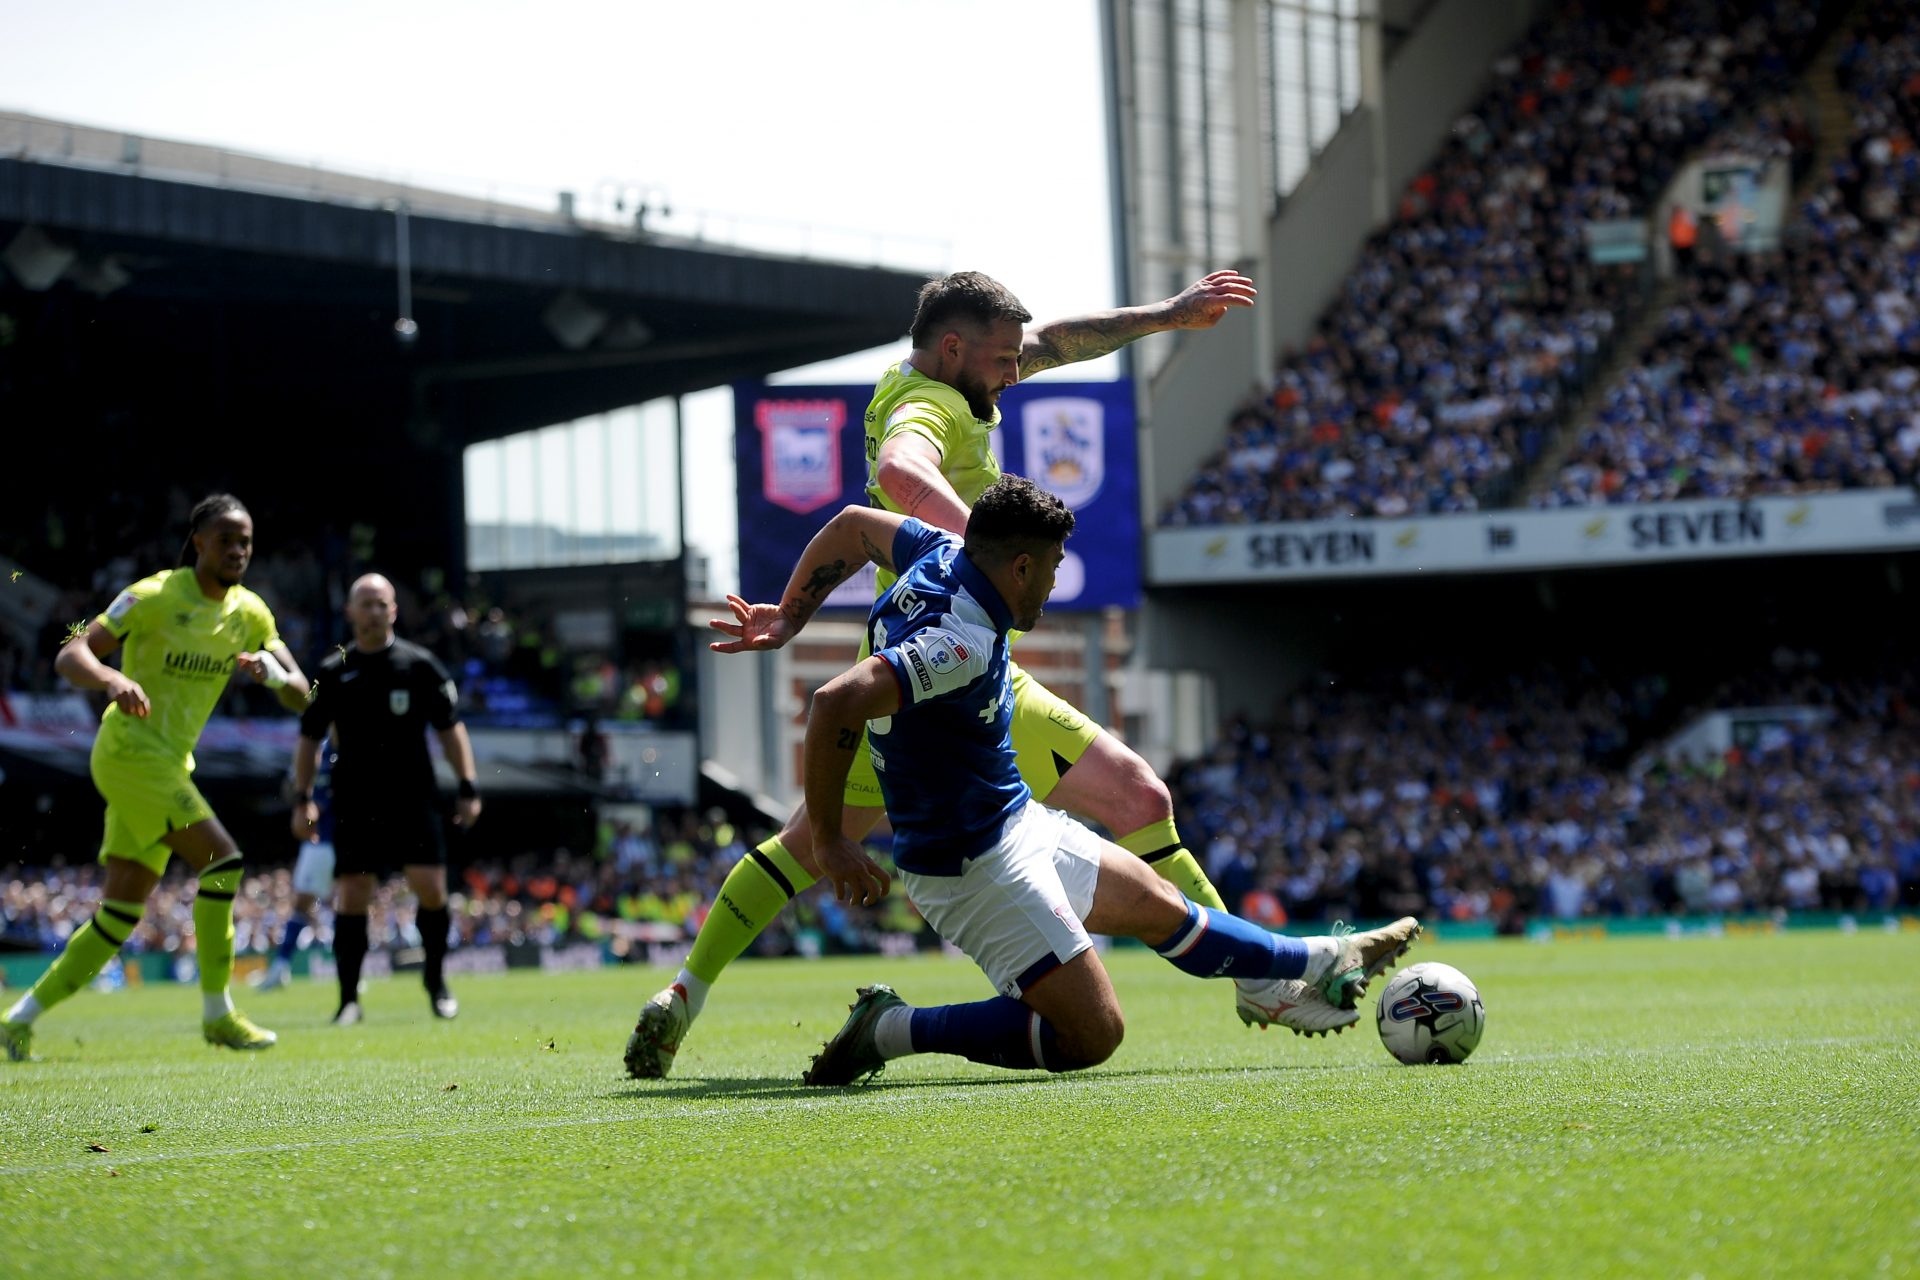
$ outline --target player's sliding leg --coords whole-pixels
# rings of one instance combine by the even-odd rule
[[[370,873],[355,873],[338,876],[333,946],[340,997],[333,1023],[338,1026],[354,1025],[362,1020],[359,993],[362,966],[369,948],[368,913],[375,886],[375,877]]]
[[[407,865],[403,872],[417,900],[416,925],[421,937],[424,955],[423,980],[434,1016],[445,1019],[457,1017],[459,1004],[445,984],[444,967],[449,940],[450,918],[447,906],[446,870],[444,864]]]
[[[642,1009],[625,1050],[625,1066],[633,1078],[663,1078],[668,1075],[687,1031],[702,1009],[709,989],[729,963],[738,958],[791,901],[817,881],[805,805],[800,806],[777,836],[763,842],[741,859],[728,874],[681,970],[670,985],[655,994]],[[842,829],[852,840],[863,840],[885,815],[882,809],[849,803],[843,811]]]
[[[1421,928],[1411,916],[1377,931],[1295,939],[1189,901],[1140,861],[1069,819],[1035,805],[1009,832],[1000,848],[973,861],[961,877],[904,876],[905,887],[940,935],[967,953],[1011,999],[914,1010],[885,987],[863,988],[849,1018],[803,1078],[809,1084],[847,1084],[877,1073],[891,1058],[925,1052],[953,1053],[993,1065],[1066,1070],[1102,1061],[1119,1042],[1118,1008],[1109,986],[1091,987],[1082,961],[1093,964],[1089,932],[1136,938],[1186,973],[1208,978],[1242,974],[1241,1000],[1256,1000],[1265,1019],[1311,1035],[1341,1030],[1359,1020],[1354,1004],[1366,983],[1406,950]],[[1022,1025],[1029,1039],[1025,1049],[1016,1044]],[[1053,974],[1080,975],[1053,986]],[[1017,1009],[1032,1015],[1023,1025]]]
[[[873,1077],[892,1059],[920,1053],[952,1054],[979,1063],[1015,1070],[1074,1071],[1103,1063],[1119,1045],[1124,1031],[1120,1008],[1106,972],[1092,949],[1087,949],[1035,978],[1018,999],[1005,996],[967,1004],[914,1008],[883,984],[860,988],[846,1024],[824,1047],[803,1077],[803,1084],[822,1086],[848,1085]]]
[[[1067,1071],[1104,1062],[1121,1042],[1123,1023],[1117,998],[1092,946],[1091,930],[1171,944],[1180,956],[1194,950],[1190,941],[1175,936],[1190,904],[1136,858],[1099,839],[1080,822],[1031,802],[1007,824],[996,847],[968,861],[960,875],[935,876],[903,872],[901,885],[941,937],[970,956],[1002,994],[1001,999],[913,1010],[886,988],[864,988],[848,1019],[802,1079],[808,1084],[839,1085],[870,1077],[892,1058],[918,1053],[948,1053],[1000,1067]],[[1231,957],[1208,955],[1223,970],[1239,962],[1243,971],[1266,977],[1284,969],[1297,976],[1303,966],[1262,930],[1258,948],[1245,936]],[[1327,1009],[1343,1025],[1359,1015]]]
[[[106,873],[103,899],[92,917],[73,934],[52,965],[0,1020],[0,1039],[10,1060],[21,1061],[31,1058],[32,1025],[40,1015],[86,986],[129,939],[144,915],[145,902],[159,878],[158,871],[131,859],[114,856],[105,859]],[[163,867],[165,855],[161,850],[160,860]]]
[[[1357,1020],[1356,1005],[1368,982],[1406,951],[1421,929],[1412,916],[1367,933],[1344,932],[1305,938],[1283,936],[1230,914],[1201,906],[1177,894],[1167,882],[1151,875],[1142,862],[1103,842],[1095,900],[1086,918],[1089,931],[1139,939],[1182,971],[1203,978],[1235,976],[1241,1005],[1253,1004],[1259,1016],[1303,1033],[1338,1031]],[[1062,840],[1071,851],[1081,836],[1071,823]]]
[[[233,904],[243,877],[243,861],[239,849],[217,819],[209,819],[163,836],[162,841],[197,870],[199,883],[192,908],[199,979],[203,1000],[203,1035],[208,1043],[233,1049],[254,1050],[269,1048],[278,1040],[275,1033],[260,1028],[235,1009],[229,991],[234,952]]]

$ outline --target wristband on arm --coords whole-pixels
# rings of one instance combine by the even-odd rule
[[[264,674],[261,683],[270,689],[276,690],[286,686],[289,682],[291,676],[270,652],[262,650],[256,656],[263,666]]]

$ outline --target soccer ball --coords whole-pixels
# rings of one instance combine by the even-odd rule
[[[1485,1023],[1484,1005],[1474,983],[1462,972],[1446,964],[1424,961],[1401,970],[1388,984],[1378,1000],[1376,1018],[1381,1041],[1394,1057],[1406,1064],[1463,1062],[1479,1044]]]

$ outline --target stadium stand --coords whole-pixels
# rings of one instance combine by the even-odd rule
[[[1891,661],[1831,672],[1814,656],[1786,651],[1725,685],[1693,713],[1725,707],[1799,707],[1800,723],[1785,715],[1747,746],[1682,760],[1658,750],[1667,732],[1687,719],[1663,676],[1544,665],[1523,673],[1475,676],[1421,669],[1382,670],[1355,682],[1330,676],[1306,685],[1270,722],[1232,721],[1210,754],[1173,771],[1183,828],[1198,833],[1221,893],[1302,919],[1415,912],[1458,921],[1488,919],[1516,929],[1527,917],[1887,909],[1920,890],[1920,683],[1904,663]]]
[[[560,947],[580,943],[602,944],[614,958],[646,963],[655,945],[672,947],[692,939],[730,868],[770,830],[735,826],[717,811],[658,816],[645,824],[612,819],[601,822],[591,850],[531,849],[502,861],[481,861],[460,868],[449,898],[457,949],[504,946]],[[102,872],[90,861],[81,865],[46,867],[14,865],[0,883],[0,950],[56,952],[98,906]],[[900,894],[871,909],[843,905],[824,895],[806,895],[755,946],[762,955],[870,953],[883,949],[883,935],[932,939]],[[124,953],[188,957],[194,948],[191,909],[195,881],[176,867],[157,891]],[[236,946],[240,953],[270,951],[291,912],[294,896],[289,869],[278,868],[247,876],[235,905]],[[413,901],[403,884],[383,884],[370,912],[370,941],[389,952],[419,945]]]
[[[1920,314],[1913,301],[1920,284],[1920,159],[1913,144],[1920,117],[1920,21],[1908,10],[1868,14],[1842,50],[1837,73],[1854,112],[1850,136],[1827,181],[1811,194],[1781,249],[1695,263],[1662,324],[1617,385],[1549,489],[1535,496],[1534,506],[1561,506],[1911,485],[1920,477],[1920,383]],[[1760,122],[1765,147],[1788,148],[1787,130],[1778,118]]]
[[[1438,158],[1405,192],[1393,224],[1371,240],[1307,350],[1282,356],[1271,389],[1233,418],[1225,445],[1161,514],[1163,527],[1469,510],[1500,501],[1515,469],[1538,458],[1571,393],[1589,377],[1642,288],[1631,268],[1592,266],[1583,235],[1589,221],[1643,215],[1688,153],[1755,103],[1782,94],[1813,49],[1823,9],[1809,0],[1760,3],[1574,7],[1543,27],[1495,65],[1488,93],[1459,121]]]

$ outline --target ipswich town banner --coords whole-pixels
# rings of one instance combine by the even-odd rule
[[[1075,512],[1077,522],[1048,608],[1063,611],[1137,607],[1140,597],[1140,537],[1133,390],[1128,382],[1049,382],[1011,387],[1000,398],[1001,421],[992,443],[1003,471],[1028,476],[1063,499]],[[741,594],[756,601],[776,601],[807,541],[845,504],[867,504],[864,414],[872,386],[775,386],[742,382],[734,390]],[[867,609],[874,598],[871,566],[832,593],[828,606]]]

